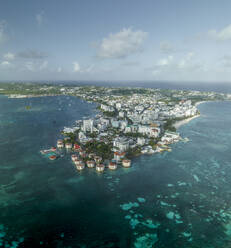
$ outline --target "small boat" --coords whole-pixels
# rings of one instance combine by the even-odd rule
[[[47,150],[41,150],[40,153],[42,154],[46,154],[52,151],[49,149]]]
[[[57,157],[54,155],[52,155],[48,158],[51,160],[55,160]]]

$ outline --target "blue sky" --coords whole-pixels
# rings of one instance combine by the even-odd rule
[[[119,0],[115,1],[109,0],[86,0],[82,1],[76,0],[39,0],[10,0],[6,1],[2,0],[0,10],[0,80],[108,80],[157,80],[180,81],[199,81],[218,82],[231,81],[231,19],[230,15],[231,1],[227,0],[218,1],[212,0],[183,0]]]

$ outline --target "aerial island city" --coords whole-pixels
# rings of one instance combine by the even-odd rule
[[[227,94],[211,92],[176,90],[154,89],[148,88],[114,87],[78,86],[58,84],[35,84],[31,83],[19,84],[11,84],[2,84],[0,92],[12,98],[39,97],[44,96],[64,95],[75,96],[89,102],[93,102],[97,104],[97,114],[92,118],[79,120],[71,127],[66,127],[61,131],[63,138],[58,140],[56,145],[49,149],[39,151],[44,155],[51,160],[53,160],[68,155],[75,165],[77,170],[81,171],[85,168],[85,164],[89,168],[95,168],[97,172],[101,172],[108,168],[114,171],[120,165],[124,167],[130,167],[132,157],[142,154],[151,154],[166,151],[171,151],[171,148],[167,145],[180,141],[188,142],[187,138],[182,139],[176,129],[179,125],[188,121],[200,115],[196,106],[202,101],[230,100],[231,96]]]

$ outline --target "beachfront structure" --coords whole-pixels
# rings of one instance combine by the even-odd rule
[[[103,172],[105,168],[104,164],[97,164],[96,167],[96,171],[101,172]]]
[[[116,170],[117,168],[117,164],[113,162],[110,162],[108,166],[109,169],[112,170]]]
[[[57,148],[59,148],[59,149],[64,147],[64,145],[63,140],[59,139],[57,142]]]
[[[123,167],[127,167],[126,168],[131,166],[131,160],[126,159],[125,158],[122,162]]]
[[[179,141],[180,139],[180,135],[178,133],[170,132],[165,132],[164,136],[162,136],[161,141],[166,143],[167,144],[168,144]]]
[[[94,159],[96,163],[100,163],[102,161],[102,157],[99,156],[95,156]]]
[[[83,170],[85,168],[85,164],[82,162],[80,162],[80,163],[76,165],[76,169],[79,170]]]
[[[79,157],[75,154],[72,154],[71,158],[73,162],[77,160],[78,158]]]
[[[125,154],[125,152],[114,152],[114,158],[117,162],[118,161],[124,158]]]
[[[82,161],[83,160],[77,159],[76,159],[72,162],[74,162],[76,166],[80,164]]]
[[[66,149],[72,149],[72,144],[70,143],[66,143],[65,145]]]
[[[88,168],[94,168],[95,166],[95,162],[92,160],[86,162]]]

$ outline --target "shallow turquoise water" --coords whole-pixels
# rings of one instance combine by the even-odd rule
[[[132,169],[121,168],[116,171],[107,171],[99,175],[94,170],[86,169],[80,173],[76,171],[68,156],[56,161],[50,161],[39,154],[39,150],[55,145],[63,126],[71,125],[76,119],[95,114],[94,104],[86,103],[76,98],[60,96],[51,97],[24,99],[9,99],[5,97],[0,97],[0,213],[0,247],[7,247],[6,243],[20,247],[162,247],[180,248],[189,247],[227,247],[231,233],[231,227],[227,230],[224,225],[229,223],[229,209],[231,205],[231,102],[206,103],[199,106],[201,117],[193,120],[178,130],[182,136],[190,139],[189,143],[179,143],[172,145],[172,152],[148,156],[143,156],[133,159]],[[24,108],[28,105],[32,105],[30,111]]]

